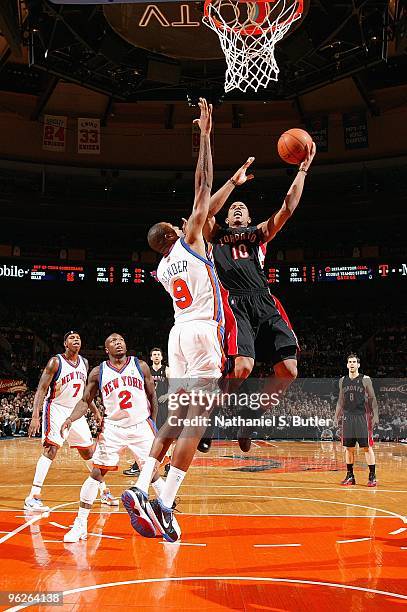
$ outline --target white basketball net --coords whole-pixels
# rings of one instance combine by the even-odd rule
[[[256,91],[261,87],[267,87],[269,82],[278,80],[279,70],[275,57],[275,46],[286,34],[294,21],[301,17],[301,13],[296,15],[298,7],[298,0],[272,0],[268,2],[239,2],[239,0],[216,0],[207,6],[207,15],[203,18],[203,22],[218,34],[226,60],[227,68],[225,79],[225,93],[235,88],[245,92],[250,88]]]

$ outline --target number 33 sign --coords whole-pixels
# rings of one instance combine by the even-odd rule
[[[78,118],[78,154],[100,154],[100,119],[94,118]]]

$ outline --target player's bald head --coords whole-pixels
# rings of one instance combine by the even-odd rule
[[[122,335],[117,333],[112,333],[106,338],[105,343],[105,348],[107,348],[111,341],[116,340],[116,339],[124,341],[124,339]]]
[[[164,254],[169,248],[173,244],[177,241],[178,235],[173,226],[169,223],[163,222],[159,222],[151,227],[148,232],[147,237],[148,243],[151,249],[159,253]]]

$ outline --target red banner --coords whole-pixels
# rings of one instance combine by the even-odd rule
[[[50,151],[65,151],[66,137],[67,117],[47,115],[45,115],[43,125],[43,149]]]
[[[0,393],[14,393],[27,391],[27,387],[23,380],[19,379],[0,379]]]

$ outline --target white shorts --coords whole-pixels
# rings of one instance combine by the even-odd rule
[[[52,401],[49,406],[45,405],[43,412],[42,441],[55,446],[62,447],[64,440],[59,432],[64,421],[72,414],[73,409],[62,406]],[[73,422],[67,438],[68,443],[71,448],[90,448],[94,443],[85,415],[78,420]]]
[[[175,325],[171,330],[168,342],[168,351],[170,375],[173,380],[184,378],[197,379],[211,379],[218,380],[221,376],[223,353],[220,335],[217,324],[210,321],[190,321]]]
[[[93,457],[94,466],[100,468],[110,470],[117,470],[120,457],[120,452],[127,447],[133,454],[139,466],[142,467],[149,454],[155,437],[155,434],[151,420],[148,419],[135,425],[128,427],[123,427],[116,425],[111,421],[105,420],[103,429],[98,438],[96,448]]]

